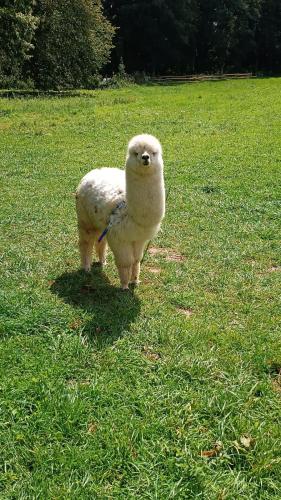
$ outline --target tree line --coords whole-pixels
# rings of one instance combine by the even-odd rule
[[[101,75],[110,75],[117,72],[120,67],[130,73],[145,73],[149,75],[243,71],[281,73],[281,0],[1,0],[0,9],[0,86],[16,86],[19,82],[45,89],[53,88],[96,87]]]

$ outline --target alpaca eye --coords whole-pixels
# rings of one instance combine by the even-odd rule
[[[134,152],[134,154],[137,158],[138,155],[138,152]]]

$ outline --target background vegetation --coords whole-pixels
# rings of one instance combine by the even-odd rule
[[[0,9],[0,84],[5,87],[32,84],[40,88],[89,87],[97,85],[101,75],[110,75],[117,72],[121,62],[128,73],[143,72],[149,74],[248,71],[274,73],[281,73],[281,4],[279,0],[166,0],[3,0]]]
[[[281,498],[281,338],[280,334],[281,210],[280,81],[276,78],[169,86],[134,86],[116,90],[86,91],[72,98],[1,99],[1,186],[0,367],[0,496],[4,499],[145,499],[272,500]],[[90,277],[80,273],[73,192],[83,174],[94,167],[123,165],[127,140],[135,133],[150,131],[163,142],[166,184],[171,189],[162,229],[143,265],[141,287],[127,294],[121,293],[112,257],[104,273],[94,266]]]

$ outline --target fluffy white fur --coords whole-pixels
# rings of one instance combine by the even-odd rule
[[[130,282],[139,283],[140,264],[146,244],[158,231],[165,212],[165,197],[163,171],[162,149],[158,140],[150,135],[144,134],[132,138],[128,145],[125,171],[115,168],[108,168],[94,169],[83,177],[77,189],[76,196],[76,206],[78,219],[79,243],[82,267],[88,272],[91,268],[93,246],[95,246],[100,263],[105,265],[107,241],[113,253],[118,270],[122,288],[127,289]],[[98,243],[98,238],[111,220],[112,224],[106,236]],[[116,210],[116,214],[110,214],[123,199],[126,203],[125,207]]]

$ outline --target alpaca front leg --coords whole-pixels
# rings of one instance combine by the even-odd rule
[[[95,238],[95,234],[93,231],[84,229],[83,228],[79,228],[79,247],[81,260],[81,264],[82,268],[87,272],[90,272],[91,268],[92,258],[92,252]]]
[[[127,290],[131,278],[133,259],[134,261],[133,247],[132,245],[118,240],[110,239],[109,244],[114,255],[116,264],[118,271],[122,289]]]
[[[140,262],[135,262],[132,267],[132,270],[130,280],[131,283],[136,285],[140,283],[139,277],[140,273]]]
[[[117,264],[119,276],[122,290],[128,290],[129,288],[129,284],[132,270],[132,266],[126,267],[118,266]]]
[[[140,263],[142,259],[145,246],[146,242],[134,242],[133,247],[134,259],[133,263],[132,268],[131,278],[130,279],[131,283],[136,284],[136,285],[140,283],[139,279],[140,271]]]

